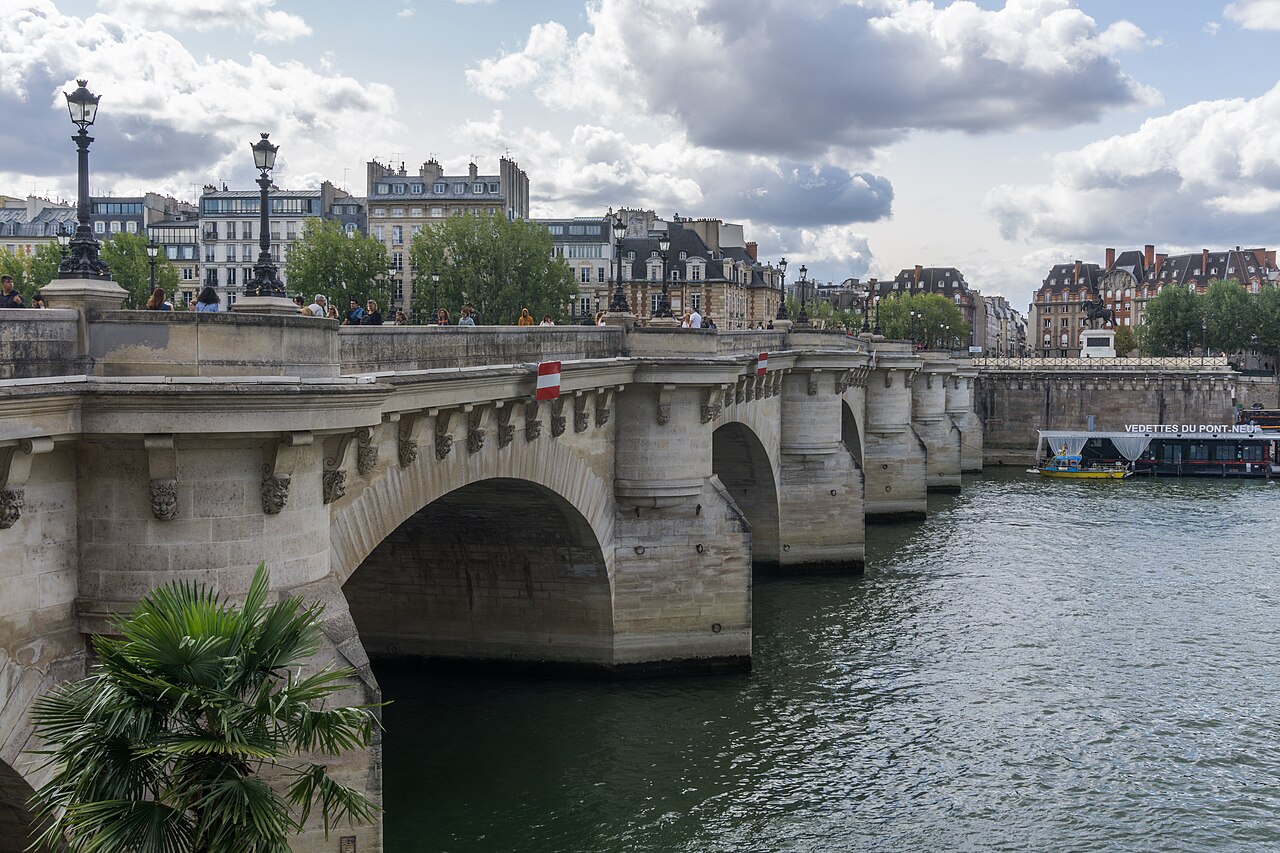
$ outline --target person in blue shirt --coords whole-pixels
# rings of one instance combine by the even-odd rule
[[[220,300],[214,288],[210,286],[205,286],[201,291],[197,297],[195,308],[196,313],[211,313],[220,311]]]
[[[344,324],[349,325],[361,325],[364,319],[365,311],[359,305],[356,299],[352,298],[350,302],[349,310],[346,314]]]

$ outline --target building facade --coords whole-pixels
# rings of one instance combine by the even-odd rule
[[[201,284],[214,287],[219,294],[222,308],[226,310],[243,295],[247,283],[252,282],[252,269],[259,255],[260,221],[260,190],[245,191],[207,186],[201,197],[199,223]],[[291,245],[301,237],[307,218],[334,218],[332,211],[340,199],[346,204],[349,194],[325,180],[320,188],[312,190],[271,190],[269,216],[271,255],[282,281],[288,287],[286,264]]]
[[[373,159],[367,163],[367,193],[368,233],[386,245],[391,265],[395,271],[391,279],[391,303],[394,308],[412,306],[415,273],[408,260],[413,237],[429,225],[456,215],[491,215],[496,212],[511,220],[529,218],[529,183],[527,175],[513,160],[502,157],[497,174],[481,175],[476,164],[471,162],[467,175],[446,175],[436,159],[425,161],[416,174],[408,174],[403,163],[396,169]]]
[[[29,196],[25,199],[4,196],[0,212],[0,248],[11,255],[32,255],[43,245],[55,243],[60,229],[72,234],[77,226],[77,213],[75,204],[54,201],[36,196]]]
[[[178,294],[173,294],[175,303],[181,301],[184,305],[193,302],[202,286],[200,271],[200,224],[197,217],[154,222],[148,226],[148,236],[159,244],[161,252],[176,269],[178,278]]]
[[[927,267],[916,265],[912,268],[903,268],[892,280],[871,279],[869,283],[870,290],[876,299],[894,296],[900,294],[934,294],[941,295],[952,301],[971,330],[971,340],[960,344],[986,347],[987,331],[981,294],[969,286],[962,272],[953,267]]]
[[[194,218],[197,214],[196,205],[156,193],[147,193],[140,196],[117,197],[111,196],[92,196],[90,200],[90,223],[98,240],[105,240],[119,233],[149,235],[149,227],[154,223],[174,219]]]

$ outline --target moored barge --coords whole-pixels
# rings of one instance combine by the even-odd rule
[[[1097,467],[1127,466],[1137,475],[1162,476],[1201,476],[1263,478],[1280,477],[1280,466],[1277,462],[1277,444],[1280,440],[1280,430],[1266,430],[1254,425],[1144,425],[1121,432],[1040,430],[1036,456],[1037,464],[1052,456],[1080,456],[1084,465]]]

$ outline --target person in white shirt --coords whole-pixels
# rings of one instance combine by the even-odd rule
[[[702,316],[696,308],[691,313],[689,318],[690,320],[690,328],[694,329],[698,329],[702,327]]]
[[[307,307],[311,315],[322,318],[327,316],[327,299],[321,294],[316,294],[313,303]]]

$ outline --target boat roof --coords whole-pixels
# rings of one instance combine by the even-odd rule
[[[1267,440],[1280,440],[1280,431],[1262,429],[1245,425],[1236,430],[1226,427],[1219,431],[1204,431],[1200,430],[1174,431],[1164,429],[1145,431],[1038,430],[1040,438],[1049,442],[1084,438],[1089,439],[1101,439],[1146,437],[1153,439],[1172,439],[1212,441]]]

